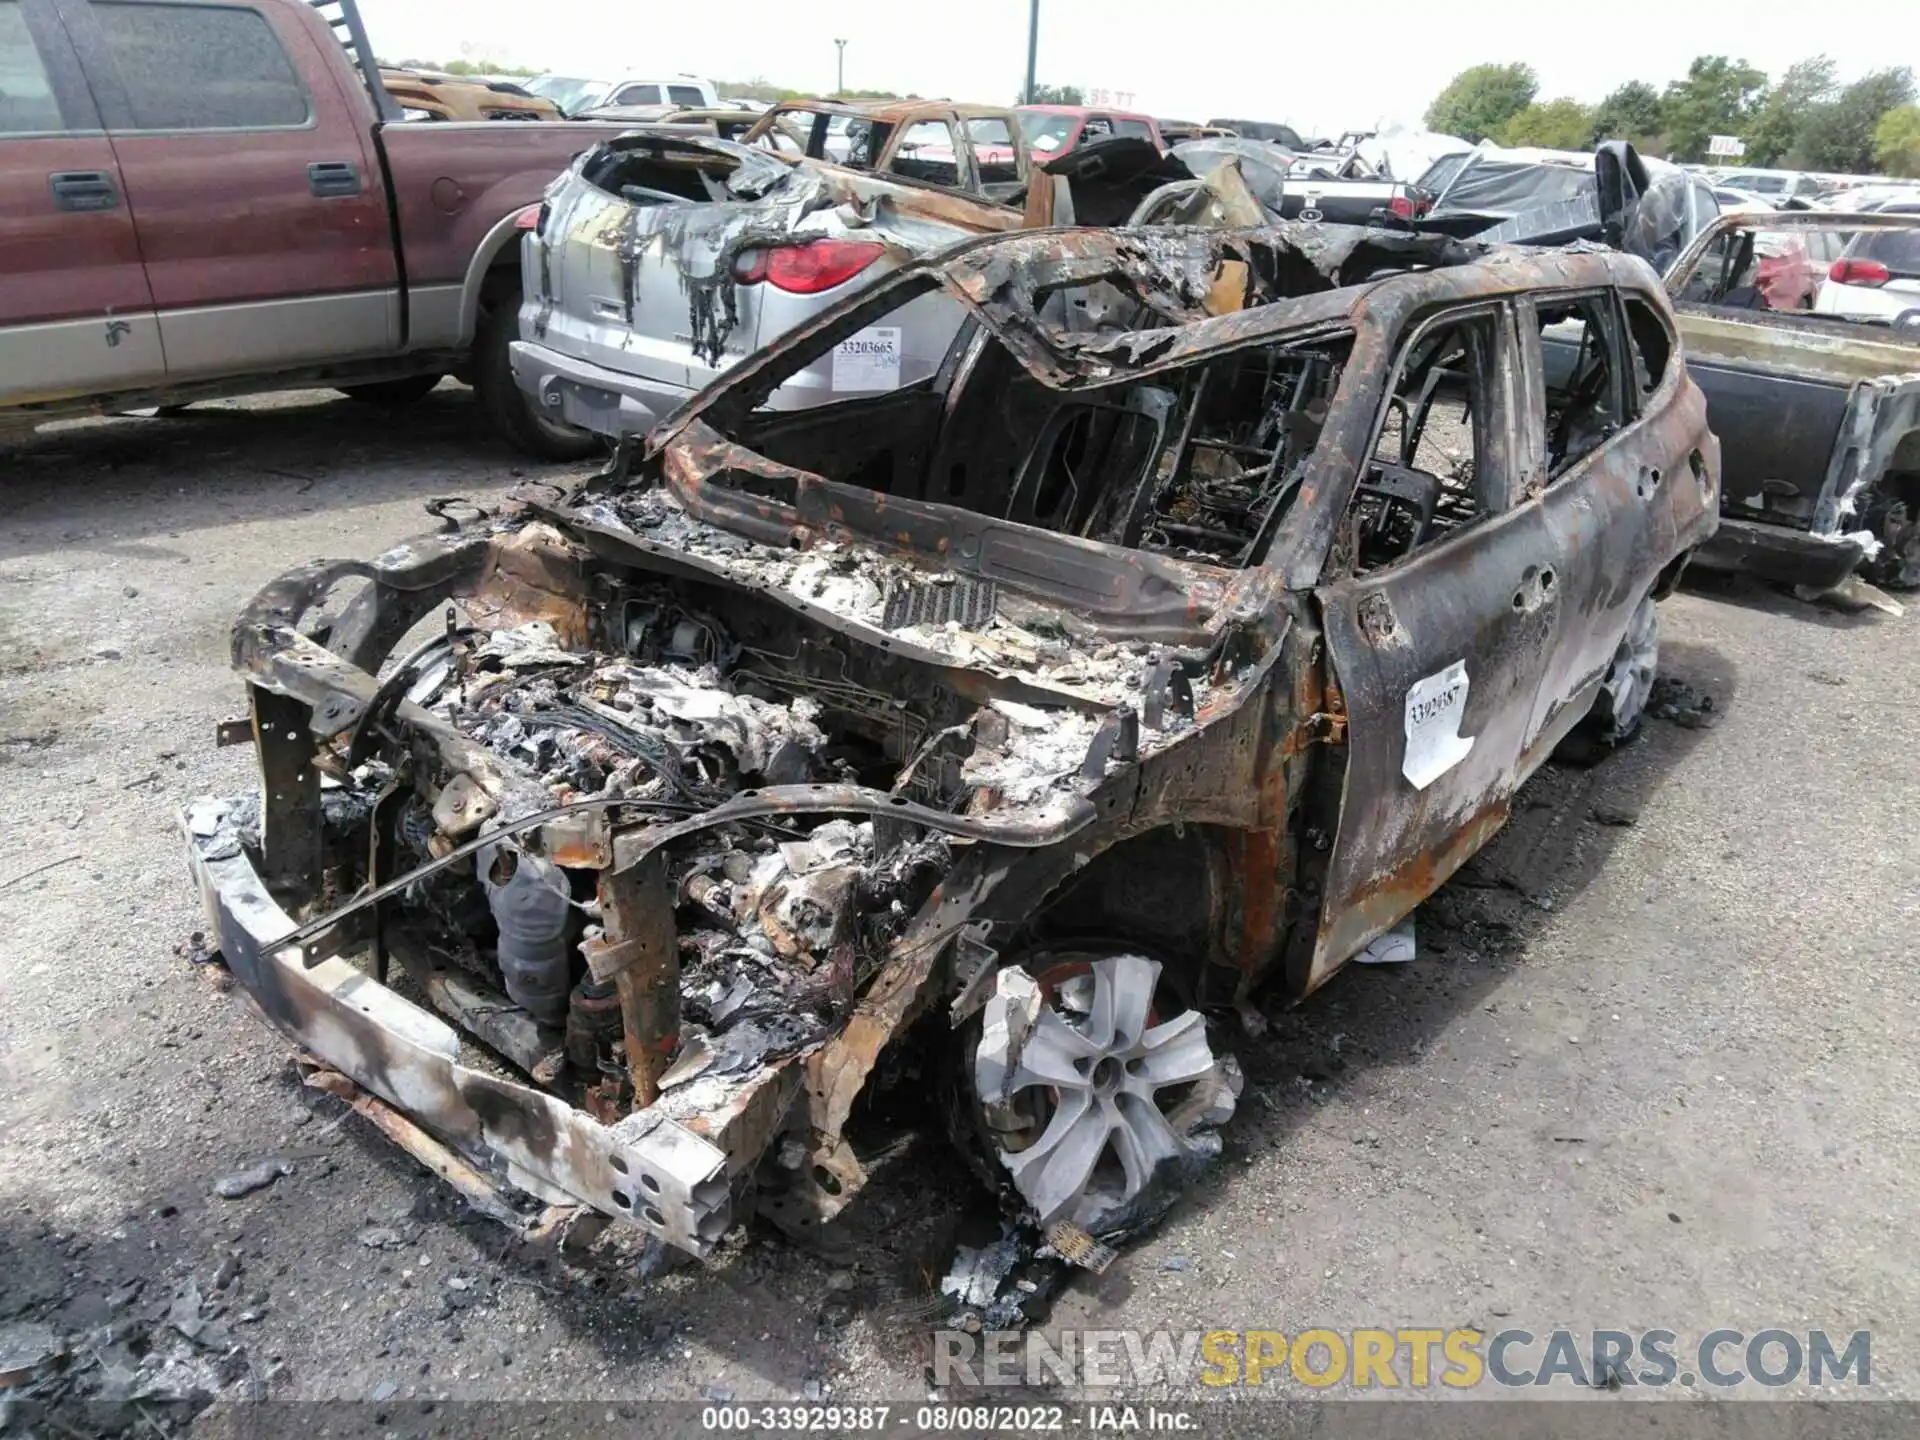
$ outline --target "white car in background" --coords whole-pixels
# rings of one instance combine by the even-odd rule
[[[1777,210],[1778,206],[1761,196],[1722,185],[1714,187],[1712,192],[1721,212],[1763,212]]]
[[[1816,314],[1920,330],[1920,196],[1909,195],[1862,212],[1881,217],[1909,216],[1907,224],[1863,230],[1855,235],[1832,263],[1813,305]]]
[[[977,237],[1021,229],[1031,168],[1011,110],[928,101],[858,103],[784,102],[763,115],[743,143],[649,127],[613,139],[582,156],[550,186],[523,255],[529,281],[510,361],[517,381],[548,415],[610,439],[642,434],[718,375],[910,260]],[[850,336],[823,360],[790,376],[765,402],[771,409],[801,409],[861,394],[879,396],[924,385],[943,363],[966,314],[950,296],[933,290],[901,308],[887,327]]]
[[[669,79],[630,77],[618,79],[583,78],[549,74],[522,83],[525,90],[553,101],[568,116],[610,106],[637,107],[669,107],[673,109],[715,109],[721,107],[715,86],[709,81],[685,76]]]
[[[1765,198],[1776,207],[1789,200],[1812,201],[1819,192],[1819,183],[1813,176],[1795,171],[1747,169],[1725,173],[1717,178],[1716,187],[1730,189]]]
[[[1852,213],[1875,213],[1886,207],[1920,203],[1920,180],[1910,181],[1884,181],[1872,184],[1865,184],[1834,193],[1817,202],[1813,208]]]

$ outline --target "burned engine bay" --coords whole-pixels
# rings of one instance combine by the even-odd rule
[[[645,486],[520,509],[381,557],[299,570],[264,591],[235,632],[236,659],[251,673],[262,796],[194,803],[185,825],[225,958],[272,1021],[355,1084],[400,1109],[513,1199],[590,1207],[700,1254],[712,1246],[749,1174],[760,1206],[791,1226],[821,1223],[858,1190],[862,1171],[839,1131],[884,1048],[945,994],[954,1019],[998,1040],[948,1065],[979,1111],[1023,1129],[1037,1218],[1098,1231],[1144,1215],[1213,1150],[1239,1081],[1230,1059],[1213,1057],[1197,1010],[1149,1026],[1160,962],[1108,953],[1040,982],[996,962],[991,913],[1024,914],[1131,823],[1113,781],[1201,732],[1204,713],[1244,685],[1202,648],[1098,632],[1029,597],[847,542],[781,549],[691,517],[663,488]],[[1059,1100],[1057,1083],[1020,1069],[1032,1033],[1090,1076],[1101,1059],[1133,1060],[1132,1094]],[[1076,1125],[1114,1138],[1104,1162],[1033,1163]],[[311,636],[316,601],[358,580],[363,588]],[[1196,575],[1200,614],[1217,602],[1218,581]]]

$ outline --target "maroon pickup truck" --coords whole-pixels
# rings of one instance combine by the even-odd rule
[[[538,413],[513,383],[507,360],[521,294],[519,226],[532,224],[545,187],[576,155],[622,127],[590,124],[434,123],[405,113],[383,87],[353,0],[0,0],[0,425],[294,387],[329,386],[384,404],[416,399],[447,373],[470,380],[499,430],[526,451],[556,459],[588,453],[593,440]]]

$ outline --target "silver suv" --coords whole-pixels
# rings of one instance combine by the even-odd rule
[[[975,236],[1020,228],[1024,214],[1003,201],[1023,197],[1028,175],[1026,151],[1014,143],[1010,113],[942,103],[862,107],[808,102],[775,108],[742,143],[641,129],[587,152],[550,189],[525,253],[526,294],[511,358],[516,381],[552,417],[611,438],[642,434],[728,367],[904,264]],[[963,319],[958,303],[936,292],[843,342],[772,393],[769,408],[795,409],[914,384],[935,373]]]

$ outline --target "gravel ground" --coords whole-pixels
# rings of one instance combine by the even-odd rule
[[[251,751],[213,749],[213,724],[242,706],[226,657],[228,623],[254,589],[286,566],[320,555],[367,555],[431,526],[421,502],[454,493],[486,502],[523,472],[493,447],[465,394],[453,386],[396,415],[313,393],[195,409],[182,418],[85,421],[0,443],[0,912],[0,1325],[94,1334],[102,1368],[151,1344],[228,1397],[923,1399],[932,1290],[958,1228],[982,1223],[962,1168],[909,1128],[829,1251],[805,1252],[760,1227],[735,1233],[716,1260],[646,1274],[632,1246],[608,1245],[578,1265],[517,1248],[336,1103],[302,1090],[279,1041],[189,949],[201,921],[171,822],[183,797],[248,785]],[[1653,721],[1640,741],[1592,770],[1546,770],[1502,839],[1421,913],[1423,956],[1407,967],[1352,967],[1257,1040],[1231,1036],[1249,1081],[1220,1166],[1159,1231],[1061,1297],[1046,1329],[1508,1328],[1871,1329],[1874,1392],[1919,1395],[1920,1294],[1912,1252],[1916,975],[1908,960],[1920,871],[1910,812],[1920,773],[1907,723],[1920,696],[1911,620],[1831,615],[1744,585],[1714,585],[1663,606],[1664,669],[1714,700],[1708,728]],[[292,1172],[236,1201],[211,1194],[220,1176],[277,1156]],[[209,1346],[187,1347],[168,1315],[227,1327]]]

